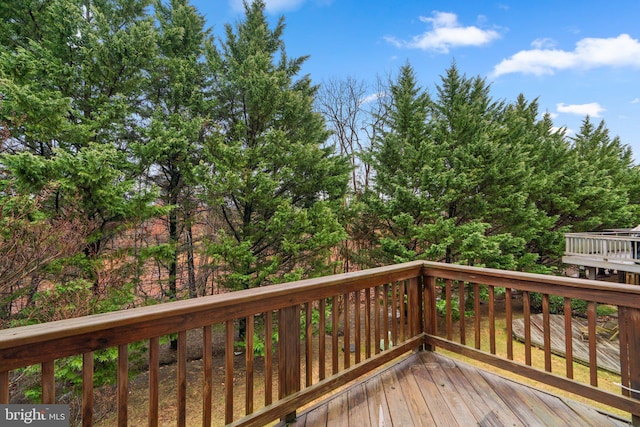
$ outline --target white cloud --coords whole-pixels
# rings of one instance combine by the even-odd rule
[[[531,43],[531,46],[535,49],[549,49],[553,48],[557,45],[556,41],[550,38],[538,38]]]
[[[265,8],[266,12],[271,14],[278,13],[284,11],[292,10],[296,9],[302,5],[306,0],[265,0]],[[243,0],[229,0],[231,6],[233,10],[238,11],[244,11]]]
[[[433,17],[420,17],[420,20],[433,26],[431,30],[413,37],[410,41],[401,40],[391,36],[384,37],[388,42],[393,44],[398,47],[405,48],[427,50],[442,53],[448,53],[451,48],[466,46],[483,46],[500,37],[499,32],[492,30],[484,30],[474,26],[461,26],[455,13],[433,11]]]
[[[636,104],[640,103],[640,98],[634,98],[631,102],[632,104]]]
[[[591,117],[599,117],[602,112],[607,111],[598,102],[592,102],[594,103],[581,104],[577,104],[569,105],[562,103],[557,104],[557,111],[561,113],[565,113],[574,114],[585,116],[587,115]]]
[[[375,101],[386,96],[386,92],[380,92],[372,94],[371,94],[363,98],[359,101],[363,104],[367,104]]]
[[[575,50],[571,51],[539,47],[529,50],[523,50],[504,60],[494,67],[493,75],[498,76],[511,73],[521,73],[538,75],[551,74],[558,70],[571,69],[587,69],[599,67],[631,67],[640,68],[640,41],[632,38],[627,34],[622,34],[614,38],[585,38],[577,42]]]

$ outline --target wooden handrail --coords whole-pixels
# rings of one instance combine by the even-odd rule
[[[434,277],[472,283],[478,283],[526,291],[557,295],[586,300],[593,300],[601,303],[627,307],[640,308],[640,286],[629,286],[624,284],[567,277],[525,273],[503,270],[430,262],[424,261],[423,266],[423,276]]]
[[[279,285],[150,306],[9,329],[0,330],[0,372],[41,362],[116,346],[155,337],[244,317],[259,312],[271,311],[344,293],[419,276],[421,269],[421,261],[399,265],[305,280]],[[32,350],[38,348],[37,353]]]

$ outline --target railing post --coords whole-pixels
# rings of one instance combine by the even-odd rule
[[[634,399],[640,399],[640,360],[637,355],[640,354],[640,309],[625,307],[620,307],[619,312],[619,325],[620,339],[621,361],[621,376],[623,385],[628,383],[627,389],[623,389],[623,393]],[[632,414],[632,426],[640,427],[640,414]]]
[[[423,329],[426,334],[431,335],[436,335],[437,331],[437,319],[436,296],[436,278],[432,276],[423,276],[422,279],[423,285],[424,313],[424,324]],[[424,350],[434,351],[435,347],[432,345],[426,345]]]
[[[301,369],[300,313],[300,309],[299,305],[293,305],[279,310],[278,327],[278,347],[279,395],[280,399],[297,392],[300,391],[301,375]],[[296,413],[295,411],[286,415],[283,420],[287,423],[295,421]]]
[[[421,333],[423,329],[422,324],[423,311],[421,293],[421,287],[419,283],[419,277],[408,280],[407,294],[408,316],[409,334],[411,338]]]

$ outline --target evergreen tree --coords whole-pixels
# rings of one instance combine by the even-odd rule
[[[585,181],[582,187],[581,198],[579,202],[580,210],[572,219],[575,231],[589,231],[606,228],[617,228],[632,225],[637,217],[637,205],[630,205],[630,199],[637,201],[638,181],[638,169],[634,167],[631,149],[627,146],[622,144],[618,137],[611,138],[603,120],[595,127],[588,116],[583,121],[578,133],[571,138],[572,148],[572,153],[575,157]]]
[[[291,59],[286,55],[282,38],[284,23],[282,17],[271,30],[264,14],[265,2],[258,0],[245,5],[246,17],[234,27],[226,25],[226,39],[216,50],[211,60],[216,71],[214,93],[217,104],[212,116],[212,134],[208,139],[208,154],[210,158],[209,203],[216,205],[225,225],[210,245],[211,252],[223,262],[227,273],[224,283],[232,289],[245,289],[325,272],[331,248],[346,236],[335,212],[347,188],[349,167],[347,159],[334,155],[332,148],[322,148],[328,136],[322,117],[312,110],[315,90],[307,76],[294,80],[305,58]]]
[[[140,117],[139,105],[144,73],[154,52],[153,23],[146,12],[147,0],[107,0],[101,1],[55,0],[47,1],[3,2],[0,6],[2,46],[0,50],[0,90],[3,94],[2,122],[6,123],[11,136],[4,144],[2,164],[15,180],[15,186],[24,194],[49,195],[41,204],[44,213],[54,220],[71,221],[82,220],[88,230],[83,260],[74,260],[75,265],[86,267],[83,274],[95,291],[98,285],[99,258],[106,242],[128,225],[158,211],[149,205],[154,194],[134,190],[136,168],[126,150],[131,140],[136,138],[134,124]]]
[[[184,231],[192,238],[192,226],[197,206],[196,199],[196,169],[200,162],[207,115],[212,103],[207,95],[210,85],[211,73],[207,65],[205,54],[213,43],[208,30],[204,29],[204,18],[185,0],[173,0],[168,4],[156,3],[158,53],[150,67],[145,106],[148,118],[140,132],[144,137],[141,142],[135,145],[135,151],[153,184],[159,189],[162,204],[170,208],[167,218],[168,242],[166,254],[168,267],[168,288],[165,292],[172,300],[178,296],[177,277],[180,251],[180,238]],[[189,297],[196,297],[195,274],[188,274]],[[192,244],[186,248],[189,272],[194,272]]]
[[[538,101],[528,102],[521,93],[514,103],[507,106],[505,113],[505,135],[526,154],[525,163],[529,172],[526,179],[521,184],[527,195],[526,210],[520,213],[527,213],[521,216],[511,228],[513,234],[526,240],[525,254],[531,259],[526,269],[543,273],[548,272],[551,266],[557,265],[564,249],[564,232],[570,231],[558,221],[561,212],[571,205],[570,198],[575,182],[572,177],[566,175],[570,169],[569,145],[566,140],[563,129],[555,129],[548,113],[539,120]]]
[[[523,252],[525,240],[512,234],[522,217],[528,215],[527,195],[520,183],[526,181],[525,153],[509,137],[505,130],[504,103],[493,101],[489,95],[489,86],[480,78],[469,79],[459,74],[457,66],[451,65],[437,90],[437,97],[431,101],[417,86],[412,68],[408,65],[401,69],[397,82],[391,85],[391,98],[388,115],[375,148],[376,190],[380,195],[372,206],[382,217],[381,229],[386,230],[381,241],[384,262],[421,258],[518,269],[521,263],[532,261]]]
[[[76,151],[92,142],[107,143],[123,149],[131,138],[137,116],[144,72],[155,53],[153,23],[146,12],[149,0],[109,0],[97,1],[74,0],[3,2],[0,6],[1,25],[0,72],[15,91],[4,92],[9,114],[22,120],[21,126],[12,127],[12,143],[19,149],[27,149],[35,154],[50,157],[55,148]],[[61,107],[66,121],[59,130],[52,126],[60,124],[60,113],[55,114],[55,107]],[[56,121],[46,118],[51,112]]]
[[[381,231],[380,240],[382,253],[376,256],[383,262],[400,262],[424,256],[424,240],[420,236],[423,229],[431,223],[437,214],[436,200],[427,190],[424,179],[429,175],[428,169],[435,152],[431,139],[432,130],[429,121],[430,98],[417,84],[413,69],[408,63],[401,68],[397,83],[389,84],[389,98],[385,107],[386,115],[382,118],[373,147],[372,166],[375,171],[374,193],[365,194],[365,200],[371,210],[370,218],[377,218],[379,222],[374,222],[373,229]]]

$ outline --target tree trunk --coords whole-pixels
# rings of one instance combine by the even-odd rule
[[[177,297],[177,275],[178,253],[178,238],[177,215],[173,210],[169,215],[169,242],[172,247],[171,259],[169,260],[168,273],[168,295],[170,300],[175,300]]]
[[[189,222],[186,229],[187,247],[187,260],[188,276],[188,280],[189,298],[194,298],[198,297],[196,283],[195,264],[194,259],[193,234],[192,226]]]
[[[168,282],[169,289],[168,290],[168,295],[170,300],[177,300],[177,275],[178,253],[178,237],[177,216],[174,209],[169,214],[169,241],[172,246],[172,254],[169,263],[168,271],[169,275]],[[177,337],[171,339],[170,348],[173,350],[177,350]]]

